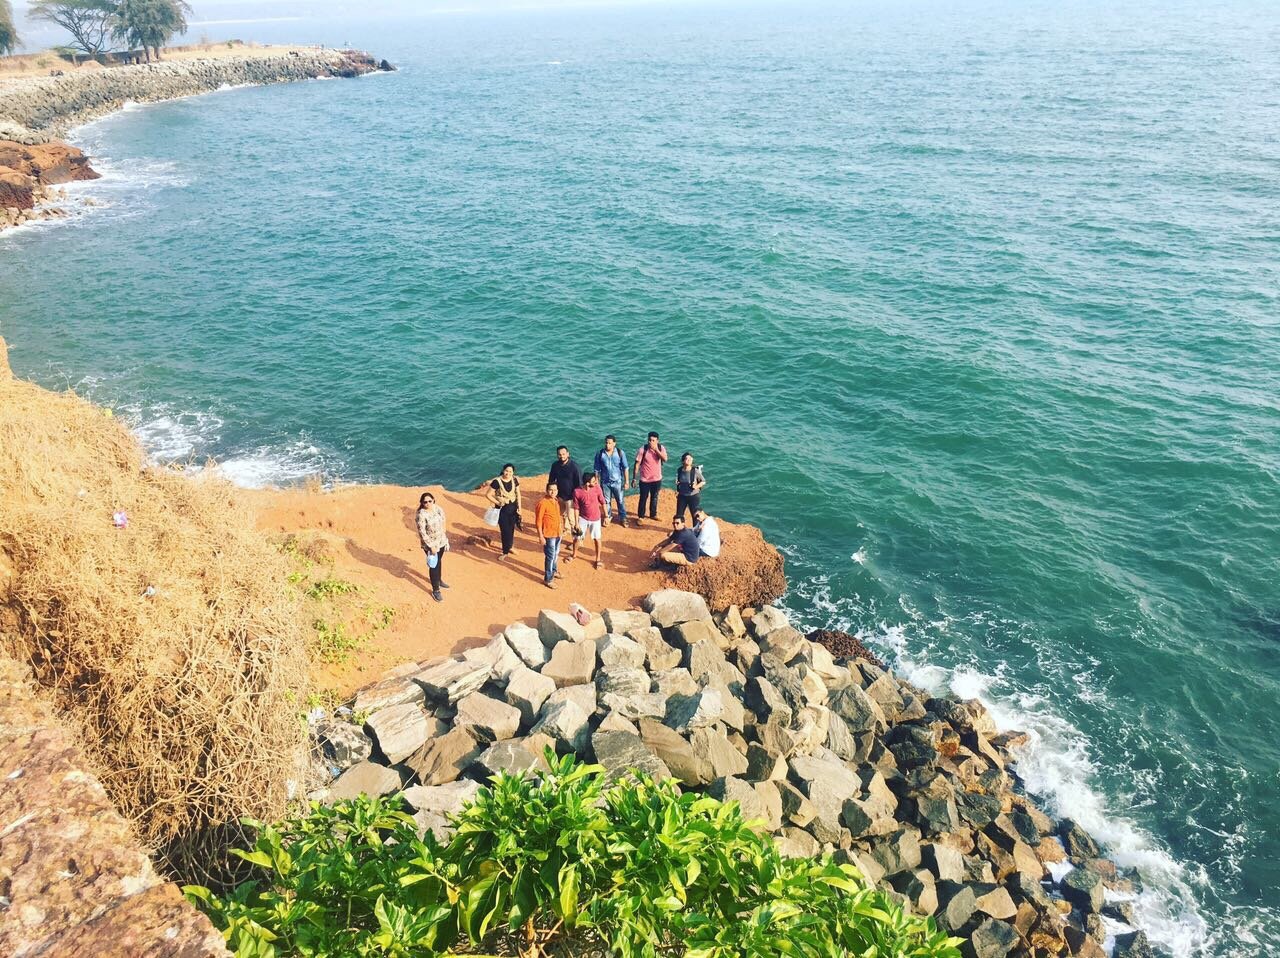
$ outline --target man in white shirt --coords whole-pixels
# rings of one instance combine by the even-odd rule
[[[719,556],[721,549],[721,537],[717,522],[703,510],[698,510],[693,517],[695,521],[694,530],[697,535],[702,555],[713,558]]]

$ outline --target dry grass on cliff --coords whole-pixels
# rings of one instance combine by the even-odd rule
[[[299,698],[307,678],[305,626],[296,591],[287,584],[287,560],[259,534],[233,488],[220,481],[146,467],[134,437],[101,410],[71,395],[54,394],[7,377],[0,345],[0,636],[6,651],[29,663],[41,686],[52,690],[61,709],[85,730],[84,742],[112,799],[170,870],[181,877],[198,878],[219,864],[215,851],[236,840],[241,815],[273,819],[285,810],[287,785],[304,747]],[[124,510],[128,528],[113,526],[113,513]]]

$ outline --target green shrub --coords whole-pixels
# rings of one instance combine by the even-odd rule
[[[946,938],[929,919],[909,915],[882,894],[868,887],[854,869],[823,859],[786,859],[741,817],[740,808],[643,778],[605,788],[602,768],[548,755],[550,771],[537,778],[500,776],[454,819],[455,832],[447,846],[417,835],[414,819],[400,810],[398,799],[366,799],[313,808],[307,816],[274,827],[258,824],[255,848],[240,855],[261,873],[223,897],[197,886],[187,889],[241,958],[383,956],[404,958],[474,952],[506,938],[507,952],[537,958],[588,936],[624,958],[744,958],[866,956],[877,958],[958,958],[957,939]]]

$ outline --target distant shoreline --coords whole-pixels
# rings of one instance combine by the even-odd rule
[[[363,51],[305,47],[242,47],[188,51],[208,55],[182,56],[151,63],[110,67],[91,64],[50,75],[0,76],[0,229],[67,215],[53,204],[59,198],[52,188],[64,183],[98,178],[81,151],[61,141],[73,128],[116,112],[129,102],[160,102],[213,92],[225,87],[252,86],[321,78],[348,78],[395,69],[389,63]]]

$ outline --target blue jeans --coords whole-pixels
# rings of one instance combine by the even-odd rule
[[[545,582],[550,584],[555,576],[561,539],[560,537],[546,538],[544,546],[544,574]]]
[[[606,515],[611,518],[613,513],[613,503],[616,499],[620,519],[625,523],[627,516],[625,507],[624,492],[621,480],[603,485],[603,490],[606,503]]]

